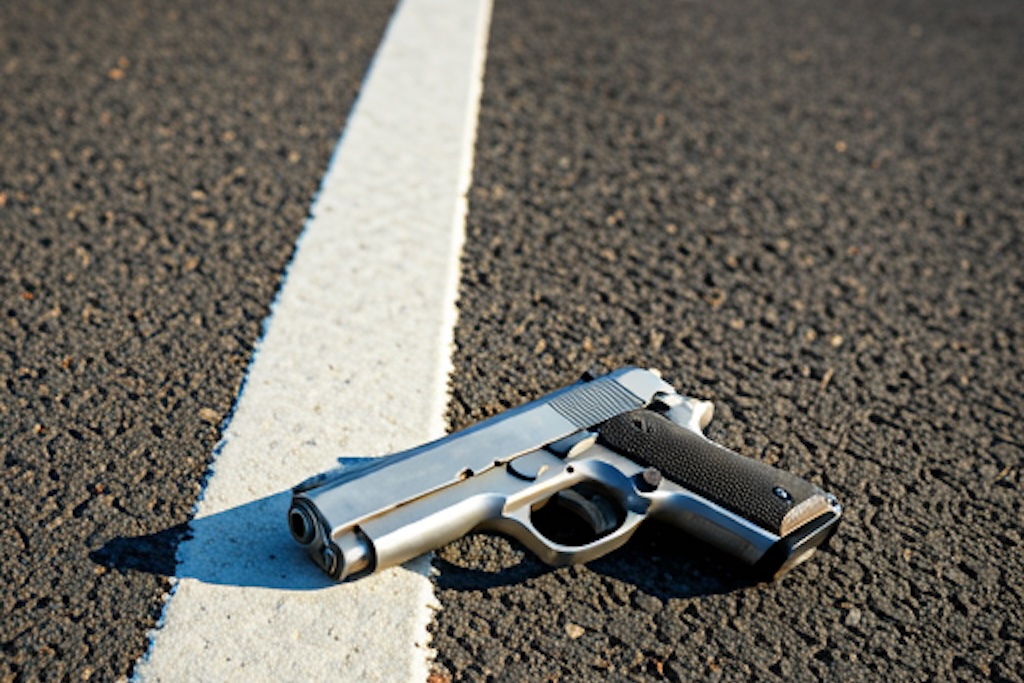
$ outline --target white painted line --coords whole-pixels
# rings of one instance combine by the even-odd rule
[[[286,521],[290,485],[335,465],[338,458],[373,456],[406,448],[443,434],[461,246],[491,0],[403,0],[393,17],[335,155],[253,361],[192,526],[193,538],[181,544],[175,588],[146,657],[135,667],[138,681],[424,681],[428,674],[428,627],[433,599],[427,557],[351,584],[331,584],[289,537]]]

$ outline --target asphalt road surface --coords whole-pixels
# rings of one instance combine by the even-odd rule
[[[1024,256],[1024,79],[1020,79],[1024,11],[1010,3],[953,4],[921,3],[536,3],[497,3],[492,28],[465,253],[451,417],[458,427],[564,383],[589,362],[659,366],[685,392],[715,400],[719,409],[711,434],[732,448],[803,475],[835,493],[846,506],[845,522],[829,550],[776,585],[758,585],[669,529],[657,529],[607,559],[580,568],[546,571],[512,545],[472,537],[439,553],[441,609],[434,630],[441,671],[458,680],[1020,680],[1024,677],[1021,522]]]
[[[457,428],[568,383],[593,363],[657,366],[682,391],[717,402],[712,438],[817,482],[842,500],[846,518],[830,547],[777,584],[756,584],[742,566],[654,524],[619,552],[583,567],[549,570],[511,541],[476,534],[438,552],[435,681],[1024,680],[1024,570],[1020,484],[1024,439],[1024,125],[1024,12],[1017,3],[726,2],[497,2],[492,23],[464,255],[450,417]],[[259,12],[228,3],[75,5],[9,3],[0,17],[0,447],[3,458],[0,578],[0,680],[113,680],[130,673],[160,612],[174,553],[314,192],[392,7],[385,3],[263,4]],[[116,539],[143,537],[151,546],[117,554]]]
[[[177,543],[192,510],[225,417],[229,414],[296,238],[392,8],[390,3],[262,3],[256,12],[247,3],[197,2],[28,3],[7,4],[0,18],[0,295],[4,312],[0,335],[0,450],[4,458],[0,624],[0,680],[113,680],[128,673],[147,647],[147,633],[161,613]],[[148,536],[151,547],[111,553],[110,541]]]

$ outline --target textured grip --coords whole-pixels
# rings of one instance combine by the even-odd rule
[[[599,429],[599,442],[641,465],[655,468],[671,481],[774,534],[782,535],[783,518],[794,508],[814,495],[823,493],[816,486],[789,473],[756,460],[742,456],[691,431],[650,410],[641,409],[620,415],[605,422]]]

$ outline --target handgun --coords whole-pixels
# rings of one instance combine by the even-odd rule
[[[392,455],[369,459],[360,467],[324,472],[294,487],[287,517],[291,534],[321,569],[336,580],[354,579],[404,562],[475,531],[497,532],[515,538],[547,564],[557,566],[589,561],[621,547],[647,517],[659,519],[753,566],[758,578],[776,579],[811,556],[835,532],[843,509],[834,496],[802,478],[721,446],[703,435],[713,413],[713,403],[681,395],[655,370],[626,367],[607,373],[587,372],[579,382],[421,446]]]

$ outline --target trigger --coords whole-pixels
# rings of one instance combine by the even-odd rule
[[[614,530],[620,522],[616,507],[611,501],[597,493],[586,494],[575,489],[566,489],[556,494],[554,498],[558,505],[575,515],[590,526],[596,536],[600,536]]]

